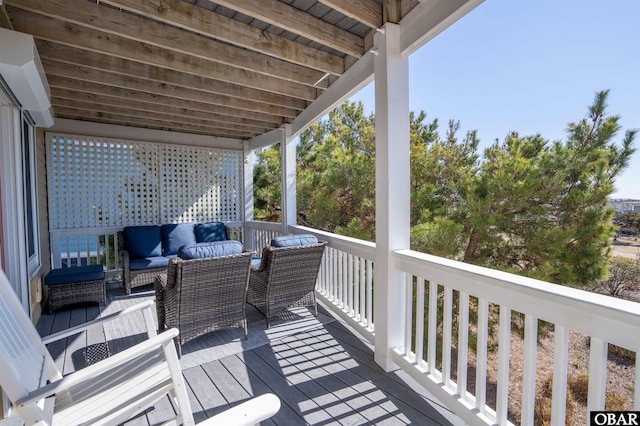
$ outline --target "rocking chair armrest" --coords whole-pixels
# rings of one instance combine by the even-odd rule
[[[242,426],[247,425],[247,426],[256,424],[273,416],[279,411],[281,404],[280,399],[275,395],[271,393],[267,393],[249,400],[231,408],[219,414],[198,423],[198,426],[206,426],[231,424]]]
[[[80,383],[92,380],[97,376],[137,357],[153,351],[168,343],[175,357],[175,361],[178,362],[173,341],[179,334],[178,329],[173,328],[123,351],[109,357],[99,362],[77,371],[54,382],[48,384],[32,392],[27,396],[16,401],[16,406],[26,406],[62,391]]]
[[[154,301],[149,300],[126,308],[122,310],[88,322],[44,337],[41,339],[44,344],[48,344],[56,341],[82,332],[92,327],[100,325],[120,317],[126,315],[148,308],[153,309]]]

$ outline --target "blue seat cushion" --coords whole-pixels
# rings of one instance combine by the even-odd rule
[[[68,284],[86,281],[91,281],[104,279],[104,270],[102,265],[89,265],[85,266],[73,267],[67,268],[53,269],[45,276],[45,285]]]
[[[195,238],[197,243],[206,242],[211,242],[228,240],[226,229],[224,223],[220,222],[207,222],[195,224],[194,228]]]
[[[226,241],[222,241],[199,243],[189,246],[185,246],[180,249],[177,256],[184,260],[217,257],[230,255],[241,254],[244,250],[243,246],[239,241],[231,240]]]
[[[129,253],[130,258],[140,258],[162,256],[161,235],[160,227],[156,225],[149,225],[147,226],[133,226],[125,227],[123,230],[124,247]]]
[[[261,264],[262,258],[258,257],[252,257],[251,264],[253,267],[258,268],[259,268]]]
[[[164,224],[161,226],[162,242],[162,247],[164,256],[177,254],[178,250],[183,246],[195,244],[196,240],[194,233],[194,223],[181,223],[179,224]]]
[[[153,268],[167,267],[170,257],[158,256],[151,256],[153,257],[148,257],[130,260],[130,270],[141,270]]]
[[[271,247],[288,247],[301,246],[313,244],[317,244],[318,242],[317,238],[313,235],[309,234],[302,234],[298,235],[289,235],[276,237],[271,240]]]

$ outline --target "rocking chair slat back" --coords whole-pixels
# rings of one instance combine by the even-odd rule
[[[4,272],[0,269],[0,362],[2,366],[2,374],[6,376],[4,381],[13,384],[2,389],[14,400],[26,395],[42,386],[50,378],[60,377],[60,372],[56,369],[55,365],[32,323],[24,311]]]

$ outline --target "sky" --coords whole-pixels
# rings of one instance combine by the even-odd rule
[[[481,151],[497,139],[501,141],[513,129],[521,135],[540,134],[549,141],[564,140],[568,124],[583,119],[597,91],[609,89],[608,113],[621,116],[619,123],[622,128],[614,140],[620,145],[626,130],[640,127],[640,0],[487,0],[471,12],[410,56],[410,110],[427,112],[426,122],[438,117],[443,133],[449,119],[460,120],[460,135],[477,128]],[[640,198],[640,133],[633,144],[637,148],[628,167],[616,180],[616,190],[612,198]],[[374,111],[374,88],[373,83],[352,97],[351,101],[362,101],[368,111]]]

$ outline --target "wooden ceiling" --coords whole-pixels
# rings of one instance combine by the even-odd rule
[[[234,138],[248,139],[289,123],[371,48],[375,31],[386,21],[397,22],[417,1],[393,0],[215,0],[78,0],[3,0],[0,24],[34,36],[50,87],[55,117]]]

